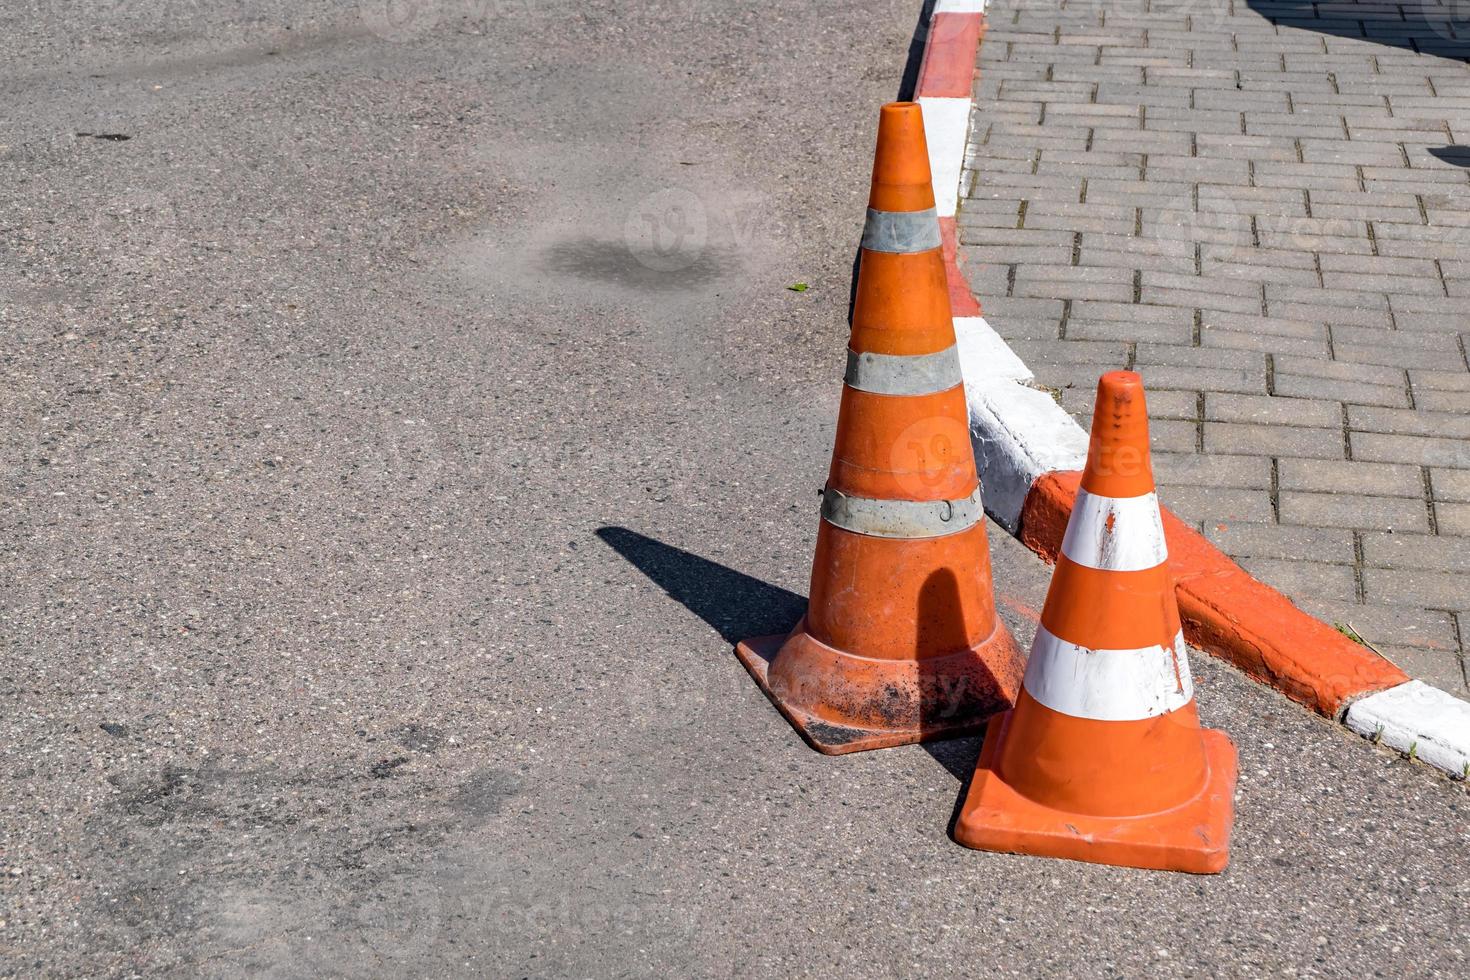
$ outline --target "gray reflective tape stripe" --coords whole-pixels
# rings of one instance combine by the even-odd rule
[[[861,243],[862,247],[871,251],[894,253],[915,253],[941,247],[941,238],[936,209],[932,208],[916,212],[888,212],[871,209],[867,209],[867,216]]]
[[[867,392],[889,395],[923,395],[947,390],[963,383],[956,346],[933,353],[921,355],[892,355],[847,351],[847,366],[844,380],[848,386]]]
[[[830,488],[824,490],[821,508],[821,518],[837,527],[863,535],[905,539],[937,537],[968,530],[985,516],[979,486],[969,497],[957,500],[917,501],[863,498],[846,495]]]

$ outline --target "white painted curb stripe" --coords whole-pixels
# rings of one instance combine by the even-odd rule
[[[964,14],[979,14],[985,11],[987,4],[987,0],[938,0],[931,14],[953,13]]]
[[[1192,679],[1187,658],[1187,648],[1181,631],[1176,637],[1172,648],[1160,645],[1130,650],[1095,650],[1054,637],[1045,627],[1039,627],[1032,647],[1024,680],[1026,692],[1046,707],[1068,716],[1103,721],[1136,721],[1163,715],[1183,708],[1193,697]]]
[[[1024,503],[1033,482],[1046,472],[1083,469],[1089,441],[1086,432],[1062,409],[1049,392],[1028,385],[1034,375],[982,317],[956,317],[954,323],[969,409],[972,444],[984,484],[987,512],[1012,533],[1017,532]]]
[[[1156,493],[1130,498],[1116,498],[1091,494],[1080,488],[1062,541],[1062,554],[1079,565],[1106,571],[1139,571],[1154,568],[1167,561],[1167,549]]]
[[[960,175],[963,167],[971,104],[969,98],[927,97],[922,95],[917,98],[923,118],[938,217],[951,217],[955,215],[958,201]]]
[[[955,328],[961,368],[965,378],[972,381],[1031,381],[1034,377],[1031,371],[982,317],[955,317],[953,321]]]
[[[1348,709],[1345,720],[1348,727],[1359,734],[1402,752],[1410,754],[1453,775],[1464,778],[1470,775],[1470,704],[1417,679],[1356,701]]]

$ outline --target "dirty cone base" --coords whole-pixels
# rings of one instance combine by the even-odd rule
[[[1004,732],[1015,712],[995,716],[987,729],[979,763],[954,830],[955,841],[974,849],[1059,858],[1119,866],[1214,875],[1226,869],[1233,818],[1233,797],[1238,771],[1236,748],[1222,731],[1202,730],[1208,773],[1204,787],[1194,799],[1165,812],[1123,817],[1071,813],[1047,807],[1021,795],[999,777],[996,764]]]
[[[953,710],[953,719],[932,719],[886,727],[862,727],[830,722],[786,700],[772,688],[770,674],[771,662],[791,637],[788,633],[747,639],[736,646],[736,655],[772,703],[811,747],[829,756],[967,736],[980,733],[995,714],[1011,707],[1003,691],[992,689]],[[981,658],[1007,659],[1021,655],[1008,631],[1001,627],[976,648],[959,652],[953,656],[960,661]],[[831,652],[854,662],[859,669],[899,665]],[[997,655],[996,646],[1009,646],[1002,657]],[[935,664],[941,665],[951,658],[937,658]]]

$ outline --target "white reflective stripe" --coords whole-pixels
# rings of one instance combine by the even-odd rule
[[[965,14],[976,14],[985,12],[987,0],[938,0],[932,14],[950,13]]]
[[[905,254],[917,253],[940,248],[942,243],[937,214],[934,208],[909,212],[882,211],[868,208],[860,247],[870,251]]]
[[[1037,701],[1055,711],[1069,716],[1104,721],[1144,720],[1182,709],[1194,696],[1183,632],[1177,634],[1172,649],[1158,645],[1139,649],[1121,650],[1094,650],[1059,639],[1043,627],[1038,627],[1023,683],[1027,692]]]
[[[956,500],[919,501],[854,497],[830,488],[824,489],[821,507],[821,517],[832,525],[855,533],[879,537],[911,539],[945,536],[969,529],[984,518],[981,490],[978,485],[969,497]]]
[[[937,352],[920,355],[890,355],[868,352],[858,353],[848,349],[845,383],[855,389],[876,394],[899,395],[920,395],[945,391],[963,383],[956,347],[951,346]]]
[[[1062,552],[1073,562],[1090,568],[1113,571],[1137,571],[1153,568],[1167,561],[1167,551],[1156,493],[1134,497],[1116,498],[1091,494],[1079,488],[1062,544]]]

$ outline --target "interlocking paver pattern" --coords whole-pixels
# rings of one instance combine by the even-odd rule
[[[1141,370],[1149,387],[1161,493],[1169,505],[1254,573],[1324,619],[1351,626],[1410,673],[1458,693],[1466,693],[1465,633],[1470,630],[1470,195],[1470,18],[1463,4],[1257,0],[992,1],[984,44],[960,236],[965,261],[989,320],[1084,426],[1089,422],[1096,375],[1117,366]]]

